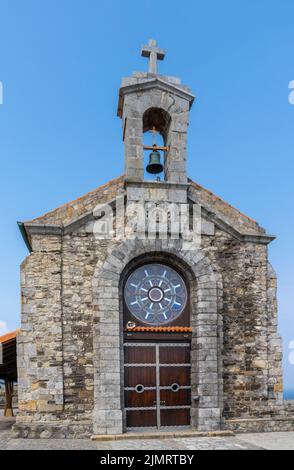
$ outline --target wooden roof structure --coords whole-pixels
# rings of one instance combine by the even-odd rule
[[[0,337],[0,347],[2,350],[2,354],[0,350],[0,353],[0,370],[0,379],[15,382],[17,381],[17,359],[16,340],[19,330],[14,330],[16,331],[11,332]]]

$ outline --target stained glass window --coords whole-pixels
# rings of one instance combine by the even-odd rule
[[[156,264],[154,263],[141,266],[131,273],[127,280],[124,291],[124,296],[126,304],[130,312],[135,318],[148,325],[163,325],[171,322],[178,318],[183,311],[187,301],[187,289],[184,281],[177,271],[163,264]]]

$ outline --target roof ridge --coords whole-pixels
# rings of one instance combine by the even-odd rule
[[[89,191],[81,196],[51,210],[45,213],[40,216],[33,219],[24,221],[23,223],[25,224],[32,223],[45,217],[46,216],[53,214],[58,211],[69,206],[74,203],[79,201],[90,195],[95,193],[96,191],[101,189],[115,182],[119,182],[123,177],[125,175],[121,175],[118,177],[114,178],[103,184]]]
[[[251,222],[258,226],[259,226],[258,222],[248,216],[242,212],[237,208],[210,190],[209,190],[197,183],[193,180],[190,178],[188,178],[189,182],[196,187],[197,187],[209,194],[213,196],[221,202],[239,213],[241,215]]]

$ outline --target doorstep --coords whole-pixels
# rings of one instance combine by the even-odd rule
[[[104,441],[123,440],[134,439],[132,440],[151,439],[170,439],[174,438],[207,437],[222,437],[233,436],[236,434],[232,431],[213,431],[209,432],[189,431],[157,431],[153,432],[130,432],[122,434],[108,435],[92,435],[90,440],[97,441]]]

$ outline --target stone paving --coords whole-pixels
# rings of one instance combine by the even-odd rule
[[[270,450],[294,450],[294,432],[272,432],[270,433],[250,433],[242,435],[238,435],[238,439],[245,441],[249,444],[251,443],[259,446],[265,449]]]
[[[259,450],[263,449],[286,450],[294,450],[294,432],[276,433],[240,434],[236,436],[224,437],[195,437],[164,439],[132,439],[124,440],[95,442],[88,439],[15,439],[10,431],[12,420],[6,420],[0,417],[0,450],[159,450],[248,450]]]
[[[101,450],[156,450],[160,451],[165,450],[207,450],[211,449],[220,450],[239,450],[258,449],[252,444],[247,444],[242,442],[238,442],[235,438],[188,438],[153,440],[132,440],[95,442],[85,439],[62,439],[11,439],[7,432],[5,437],[0,435],[0,450],[15,450]]]

